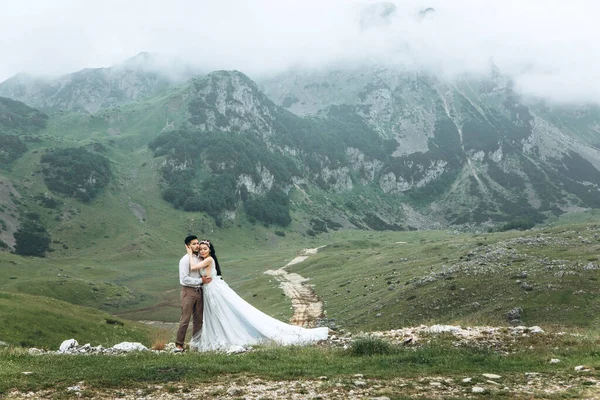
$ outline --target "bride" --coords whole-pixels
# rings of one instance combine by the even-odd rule
[[[190,348],[200,351],[226,351],[241,346],[273,343],[283,345],[301,345],[327,339],[328,333],[327,327],[309,329],[285,323],[269,316],[255,308],[240,297],[220,276],[220,269],[213,245],[207,240],[201,240],[199,252],[202,262],[190,266],[190,270],[199,270],[202,275],[213,277],[210,283],[203,285],[204,309],[204,317],[202,330],[190,340]],[[191,247],[187,246],[187,250],[191,260]]]

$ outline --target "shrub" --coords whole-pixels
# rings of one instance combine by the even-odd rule
[[[51,241],[50,236],[40,221],[27,217],[21,224],[18,230],[15,232],[14,237],[16,242],[14,251],[16,254],[28,256],[44,257],[46,252],[49,250]]]
[[[58,208],[61,204],[62,203],[46,193],[44,194],[39,194],[35,196],[34,197],[37,203],[42,205],[43,207],[47,208],[54,209]]]
[[[393,354],[397,352],[396,348],[388,342],[378,338],[368,337],[360,338],[353,341],[351,345],[349,350],[351,355],[358,356],[388,355]]]
[[[8,164],[17,159],[24,153],[27,151],[27,146],[23,143],[19,137],[11,135],[4,135],[0,134],[0,166]]]
[[[499,231],[518,230],[525,230],[530,229],[535,226],[535,224],[531,219],[527,218],[519,218],[521,219],[514,220],[506,223],[499,228]]]
[[[245,209],[248,216],[268,224],[272,223],[281,226],[286,226],[290,224],[291,220],[289,206],[289,199],[285,193],[279,189],[274,187],[270,190],[266,196],[259,197],[247,200],[244,204]]]
[[[58,150],[50,151],[41,157],[41,162],[45,164],[43,170],[45,182],[49,189],[55,192],[67,195],[85,202],[92,200],[108,183],[111,177],[110,167],[108,159],[102,155],[90,152],[84,148],[67,148]]]

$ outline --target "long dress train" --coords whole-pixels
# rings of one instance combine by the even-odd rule
[[[203,326],[201,331],[190,340],[190,348],[200,351],[227,351],[240,346],[245,346],[272,343],[282,345],[303,345],[318,341],[328,339],[328,327],[323,327],[310,329],[288,324],[271,317],[257,309],[245,301],[234,291],[228,285],[221,277],[216,275],[216,268],[213,260],[210,274],[213,278],[212,282],[203,286],[204,308]]]

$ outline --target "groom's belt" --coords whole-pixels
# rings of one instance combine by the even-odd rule
[[[197,291],[201,289],[202,289],[202,285],[194,287],[190,286],[182,286],[183,288],[187,288],[192,289]]]

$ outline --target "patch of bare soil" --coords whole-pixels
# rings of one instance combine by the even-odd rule
[[[302,277],[298,274],[289,272],[285,269],[290,266],[304,261],[311,255],[316,254],[320,248],[324,246],[312,249],[303,249],[300,254],[283,267],[276,270],[268,270],[264,273],[273,276],[276,280],[280,282],[280,286],[283,290],[285,295],[291,299],[294,312],[290,321],[292,324],[309,328],[315,327],[318,320],[323,317],[323,302],[320,300],[311,286],[304,284],[310,279]]]

